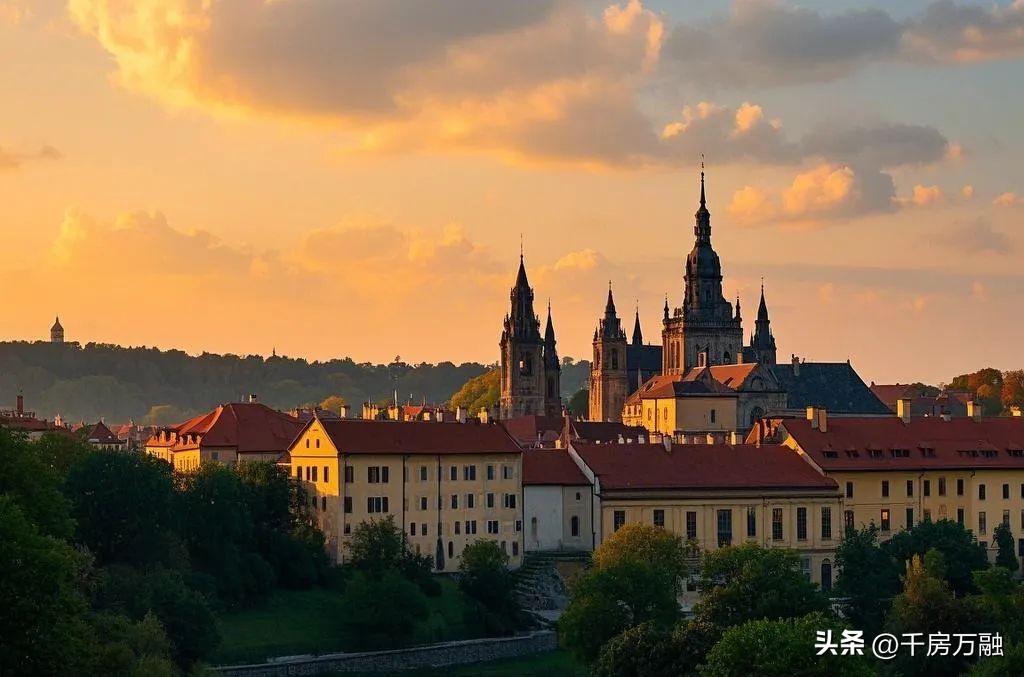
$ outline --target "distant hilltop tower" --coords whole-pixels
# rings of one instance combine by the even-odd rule
[[[53,325],[50,331],[50,337],[51,343],[58,344],[62,344],[64,341],[64,330],[59,320],[59,316],[57,316]]]

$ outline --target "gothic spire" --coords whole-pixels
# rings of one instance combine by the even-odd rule
[[[668,300],[668,295],[666,292],[665,296],[664,309],[663,307],[664,315],[664,320],[668,320],[670,316],[670,312]]]
[[[549,368],[560,369],[559,359],[557,354],[555,332],[553,327],[550,298],[548,301],[548,310],[544,341],[544,355],[545,365]]]
[[[757,322],[768,322],[769,320],[768,312],[765,299],[764,290],[764,284],[762,278],[760,299],[757,317]]]
[[[615,315],[616,311],[613,298],[612,289],[612,283],[610,279],[609,282],[608,293],[605,312],[606,316],[610,316]]]
[[[740,297],[737,292],[736,301],[736,306],[735,319],[740,322],[742,318],[741,315],[741,310]]]
[[[637,304],[634,326],[632,336],[632,343],[635,345],[642,345],[643,343],[641,325],[639,315],[639,309]]]
[[[607,338],[624,340],[626,337],[621,325],[621,322],[617,315],[612,292],[612,284],[609,280],[609,286],[604,317],[599,322],[598,328],[595,334],[595,339],[599,336]]]
[[[530,287],[525,267],[524,258],[521,252],[519,266],[515,284],[510,293],[511,309],[507,321],[507,328],[514,335],[530,340],[540,340],[539,321],[534,311],[533,303],[534,293]]]
[[[710,213],[706,205],[705,178],[703,154],[702,154],[700,185],[700,196],[699,207],[695,215],[695,226],[694,233],[699,243],[710,243],[711,232],[710,219]]]

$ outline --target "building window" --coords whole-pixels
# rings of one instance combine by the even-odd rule
[[[1004,501],[1010,499],[1010,486],[1007,482],[1002,485],[1002,493]]]
[[[421,527],[421,533],[424,537],[428,535],[428,531],[427,524],[422,522]]]
[[[307,449],[310,448],[310,439],[308,438],[306,438],[305,442],[305,446]]]
[[[465,522],[465,535],[475,535],[477,532],[477,524],[476,520],[470,520]]]
[[[458,499],[458,495],[452,493],[451,498],[451,509],[456,510],[458,509],[459,504]]]
[[[504,507],[507,509],[516,509],[517,505],[517,494],[504,494]]]
[[[965,508],[957,508],[957,520],[958,524],[963,525],[965,524]]]
[[[301,465],[300,465],[296,467],[296,475],[297,479],[302,480],[302,469],[303,469]]]
[[[846,498],[853,498],[854,494],[854,486],[852,481],[847,481],[845,489],[846,489]]]
[[[389,511],[388,506],[388,497],[367,497],[367,513],[384,513]]]
[[[881,529],[884,533],[891,530],[890,509],[881,509],[880,514]]]
[[[315,448],[319,449],[320,447],[320,440],[318,437],[315,441]]]
[[[428,481],[428,469],[426,465],[420,467],[420,481]]]
[[[516,520],[515,523],[515,530],[517,533],[522,531],[522,521],[520,520]]]
[[[575,499],[576,501],[580,501],[581,499],[581,494],[580,492],[576,492],[575,495]]]
[[[502,471],[503,479],[508,480],[514,478],[514,466],[510,465],[502,465]]]
[[[694,511],[686,511],[686,535],[688,540],[696,540],[697,536],[697,513]]]
[[[957,479],[957,496],[964,496],[964,479]],[[1024,487],[1024,485],[1021,486]]]
[[[772,508],[772,539],[775,541],[782,541],[784,536],[783,527],[783,512],[782,508]]]
[[[979,534],[987,534],[987,523],[986,512],[982,511],[978,513]]]
[[[453,548],[453,542],[449,541],[447,545],[448,556],[450,560],[454,557]]]
[[[487,480],[494,480],[495,476],[495,469],[493,464],[488,464],[486,467],[486,476]]]
[[[612,364],[611,368],[614,370],[618,369],[618,350],[613,348],[611,352]]]
[[[884,479],[881,483],[881,497],[889,497],[889,481]]]
[[[821,570],[821,588],[823,592],[829,592],[832,588],[832,566],[830,560],[826,559],[822,563],[820,568]]]
[[[906,508],[906,528],[911,529],[914,524],[914,508]]]
[[[756,507],[750,505],[747,509],[747,538],[756,538],[757,534],[757,527],[756,529],[757,518]]]
[[[416,536],[417,534],[417,523],[414,522],[410,524],[410,535],[412,536]]]
[[[475,494],[466,494],[466,509],[473,509],[475,506]]]
[[[854,512],[851,510],[845,510],[844,513],[844,527],[847,531],[855,528],[854,516]]]
[[[476,465],[468,465],[463,467],[463,481],[476,481]]]
[[[732,544],[732,513],[731,509],[721,509],[717,511],[717,542],[719,547],[724,547]]]
[[[367,468],[368,483],[389,483],[389,468],[386,466],[371,466]]]
[[[487,493],[485,499],[487,508],[494,508],[495,503],[494,498],[494,493]]]
[[[811,562],[810,557],[805,556],[801,557],[800,564],[800,570],[803,575],[809,580],[811,575]]]
[[[941,476],[938,480],[938,492],[939,496],[946,496],[946,478]]]
[[[1004,510],[1003,513],[1003,518],[1002,522],[1004,526],[1009,527],[1010,521],[1010,511],[1008,510]]]
[[[621,510],[615,510],[613,516],[613,531],[618,531],[625,523],[625,512]]]
[[[306,481],[310,481],[311,479],[311,469],[310,467],[306,467],[306,478],[305,476]]]
[[[323,481],[326,483],[330,482],[329,481],[329,466],[324,466],[323,469]]]
[[[345,513],[348,514],[352,513],[352,496],[346,496],[343,501],[344,509],[343,507]]]
[[[574,515],[571,519],[571,536],[575,537],[579,537],[580,526],[580,522],[579,517]]]
[[[665,524],[665,517],[664,510],[660,509],[655,509],[653,512],[653,522],[654,526],[664,528]]]
[[[487,525],[487,534],[499,534],[499,522],[496,520],[488,520]]]
[[[930,496],[930,480],[926,479],[923,482],[923,496],[927,497]]]
[[[321,499],[321,508],[323,512],[327,512],[327,498],[328,497],[324,496]]]
[[[311,475],[313,483],[318,481],[318,467],[314,466],[312,467],[311,468]]]
[[[424,511],[428,509],[428,498],[426,497],[421,497],[420,500],[420,510]]]
[[[832,538],[832,516],[830,507],[821,507],[821,537],[824,541]]]
[[[459,521],[455,521],[454,524],[454,532],[455,536],[460,534],[461,524]]]
[[[807,540],[807,511],[806,507],[797,507],[797,540]]]
[[[352,466],[346,466],[344,469],[344,483],[352,483],[354,480],[354,470]]]
[[[710,422],[712,423],[716,423],[716,410],[711,408],[710,413]]]
[[[906,480],[906,497],[913,497],[914,493],[914,484],[913,480]]]
[[[450,466],[450,481],[458,481],[458,470],[457,466]]]
[[[978,489],[978,496],[979,500],[986,500],[986,484],[979,484]]]

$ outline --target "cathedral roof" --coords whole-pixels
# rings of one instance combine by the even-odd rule
[[[804,409],[809,406],[823,407],[828,411],[836,413],[871,415],[891,415],[891,411],[868,387],[848,362],[834,363],[802,362],[798,363],[781,363],[772,367],[780,386],[787,394],[787,409]]]
[[[757,370],[759,365],[755,363],[743,363],[741,364],[715,365],[708,367],[693,367],[682,377],[684,381],[693,381],[702,378],[705,372],[709,372],[710,376],[719,383],[731,389],[738,389],[743,385],[749,376]]]
[[[735,396],[735,391],[731,388],[722,384],[713,378],[699,376],[686,381],[682,375],[674,374],[672,375],[658,375],[651,378],[647,381],[632,395],[628,398],[627,402],[634,403],[641,399],[665,399],[681,397],[720,396]]]

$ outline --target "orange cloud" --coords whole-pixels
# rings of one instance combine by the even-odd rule
[[[901,204],[919,207],[925,207],[941,203],[945,201],[945,196],[937,185],[925,186],[918,184],[913,187],[912,195],[908,198],[901,198],[897,201]]]
[[[1013,207],[1024,203],[1024,199],[1020,198],[1015,192],[1009,191],[1001,194],[993,200],[993,205],[1004,207]]]
[[[973,198],[975,193],[975,190],[972,184],[967,184],[962,187],[960,192],[961,196],[964,200],[969,200]]]

